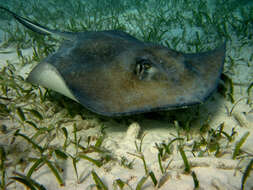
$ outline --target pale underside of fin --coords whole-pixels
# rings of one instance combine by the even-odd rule
[[[27,79],[27,81],[34,84],[38,84],[43,86],[44,87],[51,89],[68,97],[76,101],[77,102],[79,102],[74,96],[65,83],[62,77],[55,67],[45,62],[40,64],[34,68]]]

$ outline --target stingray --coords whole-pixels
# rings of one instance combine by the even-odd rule
[[[17,15],[5,8],[1,8],[8,12],[18,21],[28,28],[35,32],[45,35],[58,35],[65,38],[58,51],[42,60],[28,75],[27,81],[33,84],[40,85],[60,93],[74,100],[93,112],[107,116],[118,116],[163,110],[171,110],[179,108],[186,108],[192,105],[203,103],[216,90],[223,68],[225,53],[225,43],[219,47],[213,50],[204,52],[187,54],[173,50],[158,44],[141,41],[130,35],[122,31],[112,30],[102,31],[67,32],[50,29],[30,20]]]

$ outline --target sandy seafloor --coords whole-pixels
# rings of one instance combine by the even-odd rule
[[[184,164],[177,147],[181,142],[184,146],[184,150],[191,165],[191,171],[195,172],[199,182],[199,189],[208,190],[233,190],[240,189],[242,177],[245,167],[253,157],[253,111],[252,105],[248,104],[246,98],[238,102],[230,116],[228,112],[234,105],[216,91],[209,100],[202,105],[192,107],[188,109],[155,113],[123,118],[104,118],[88,112],[88,116],[84,118],[79,113],[70,119],[66,116],[66,109],[61,109],[54,101],[48,100],[43,103],[36,101],[38,110],[42,112],[44,119],[40,121],[36,120],[39,127],[43,127],[57,124],[57,121],[64,121],[58,126],[67,128],[69,134],[69,138],[73,140],[73,124],[76,123],[78,128],[77,136],[82,138],[80,144],[87,146],[87,137],[92,136],[91,144],[95,144],[95,140],[101,133],[101,126],[105,126],[105,138],[101,146],[108,150],[114,159],[99,168],[86,160],[80,160],[77,164],[80,183],[77,183],[75,172],[70,157],[66,160],[56,159],[54,154],[51,161],[58,164],[64,171],[60,173],[64,180],[65,186],[60,187],[55,177],[45,165],[34,172],[32,178],[43,185],[49,190],[61,189],[66,190],[96,189],[95,183],[90,171],[94,170],[109,189],[113,189],[113,181],[120,179],[126,182],[134,189],[145,173],[142,160],[132,154],[137,154],[135,143],[140,144],[140,136],[145,135],[143,139],[142,150],[149,171],[153,171],[158,181],[163,178],[164,184],[158,189],[179,190],[189,190],[194,189],[193,176],[184,172]],[[248,96],[246,89],[253,80],[253,61],[252,57],[253,49],[252,37],[248,41],[233,34],[231,39],[227,41],[227,48],[224,72],[231,78],[234,84],[234,99],[238,100]],[[31,137],[36,133],[27,126],[23,126],[18,116],[14,114],[12,118],[0,116],[0,124],[7,126],[7,132],[0,135],[0,144],[7,151],[6,170],[6,180],[10,182],[9,177],[14,176],[13,171],[25,174],[31,166],[27,158],[39,156],[32,150],[32,146],[21,137],[17,137],[13,144],[13,133],[20,127],[22,133]],[[216,130],[224,122],[224,132],[231,135],[232,129],[236,131],[232,142],[228,143],[223,135],[219,143],[221,155],[215,157],[214,152],[206,151],[206,146],[202,145],[203,156],[197,156],[200,151],[195,152],[195,157],[191,152],[194,142],[201,142],[200,126],[204,125],[207,120],[211,130]],[[13,44],[0,50],[0,69],[12,62],[16,69],[15,74],[25,77],[38,62],[30,64],[21,64],[16,52],[16,46]],[[164,168],[168,166],[163,175],[160,169],[157,156],[158,152],[155,144],[166,143],[177,137],[183,138],[185,140],[173,142],[172,154],[168,155],[162,162]],[[65,140],[63,133],[58,131],[52,133],[50,145],[54,147],[61,147]],[[251,132],[240,149],[240,155],[232,160],[232,155],[236,144],[246,132]],[[184,124],[185,118],[192,118],[190,130],[179,129],[174,124],[174,120],[178,120]],[[129,169],[121,165],[120,161],[123,156],[129,162],[133,161],[133,168]],[[253,190],[253,175],[252,171],[245,185],[245,189]],[[156,189],[149,177],[141,189]],[[22,49],[23,56],[32,56],[33,48]],[[13,183],[6,189],[26,189],[18,183]],[[75,146],[68,146],[66,152],[75,156]],[[102,157],[97,153],[89,153],[88,156],[97,159]],[[1,29],[0,35],[1,43],[4,43],[4,33]],[[229,67],[229,56],[234,60],[233,66]],[[24,160],[26,167],[19,163],[20,158]],[[208,131],[202,135],[208,140]],[[41,139],[41,145],[50,138]],[[28,112],[25,112],[27,118],[32,119]],[[0,99],[1,104],[7,103]],[[58,110],[54,114],[51,110]],[[125,185],[124,189],[131,189]],[[25,107],[25,102],[20,103]],[[6,20],[0,20],[4,24]],[[52,108],[43,109],[48,106]],[[130,9],[129,14],[134,10]],[[132,30],[134,26],[129,26]]]

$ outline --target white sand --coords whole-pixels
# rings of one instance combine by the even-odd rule
[[[78,184],[76,178],[71,159],[64,161],[59,160],[59,164],[64,168],[63,177],[64,175],[65,186],[60,188],[55,178],[46,166],[44,166],[34,173],[32,177],[43,185],[49,190],[62,189],[66,190],[74,189],[78,190],[90,188],[94,182],[90,172],[94,169],[106,185],[111,189],[113,181],[119,178],[124,181],[128,181],[131,187],[135,187],[138,182],[145,174],[142,160],[128,153],[136,153],[135,142],[140,143],[139,135],[145,133],[142,149],[148,168],[154,172],[157,179],[161,179],[163,175],[160,170],[157,158],[158,151],[155,147],[155,143],[168,142],[168,139],[173,139],[172,134],[177,135],[176,128],[169,126],[167,121],[159,121],[147,118],[138,123],[134,122],[129,126],[118,123],[113,120],[103,123],[107,126],[106,132],[107,136],[103,143],[104,147],[112,151],[114,157],[119,159],[123,156],[130,161],[134,160],[133,169],[127,169],[119,165],[119,162],[110,162],[99,168],[93,165],[89,161],[81,160],[78,164],[78,172],[82,183]],[[189,152],[186,152],[192,167],[192,171],[195,171],[201,188],[204,189],[240,189],[242,174],[241,168],[245,165],[246,161],[239,163],[239,161],[231,159],[232,152],[230,151],[221,158],[207,157],[193,158]],[[215,129],[220,124],[224,121],[225,125],[224,131],[230,134],[233,127],[237,133],[233,145],[245,132],[249,131],[250,135],[241,150],[248,152],[251,156],[253,153],[253,148],[252,144],[253,140],[253,114],[245,103],[245,101],[240,102],[235,108],[232,116],[228,116],[226,112],[225,105],[230,109],[232,107],[231,103],[227,102],[216,94],[215,97],[216,100],[207,102],[202,109],[209,110],[213,115],[211,122],[211,127]],[[183,172],[184,166],[180,155],[175,148],[173,155],[163,162],[164,168],[171,161],[166,173],[167,179],[166,183],[159,189],[193,189],[194,187],[192,176]],[[88,130],[82,130],[78,132],[78,136],[87,137],[88,135],[92,136],[97,134],[99,128],[95,127]],[[18,61],[15,53],[1,55],[1,65],[7,59],[14,63]],[[61,133],[51,144],[63,144],[64,137]],[[152,182],[149,178],[142,189],[155,189]],[[252,175],[247,179],[246,189],[251,189],[253,186],[253,177]],[[70,134],[73,129],[71,121],[66,126]],[[25,74],[32,67],[26,67],[26,69],[21,69],[19,73]],[[191,147],[194,138],[185,143]],[[80,120],[80,126],[85,125],[85,121]],[[92,158],[96,158],[96,154],[89,154]],[[74,147],[67,152],[74,153]],[[241,94],[236,94],[236,97],[241,97]],[[25,142],[21,139],[19,139],[21,144]],[[29,54],[31,50],[24,50]],[[17,184],[17,189],[21,188],[19,184]],[[27,146],[26,142],[23,146]]]

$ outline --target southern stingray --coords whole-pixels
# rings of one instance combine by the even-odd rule
[[[159,110],[168,110],[187,107],[191,105],[202,103],[214,92],[217,87],[223,68],[225,53],[225,44],[211,51],[192,54],[185,54],[154,43],[143,42],[128,34],[122,31],[111,30],[107,31],[64,32],[49,29],[30,20],[17,15],[5,8],[0,7],[11,14],[14,18],[28,28],[40,34],[54,34],[62,36],[66,39],[57,51],[40,62],[30,73],[27,79],[28,82],[46,87],[58,92],[78,102],[88,109],[101,115],[112,116],[126,115]]]

